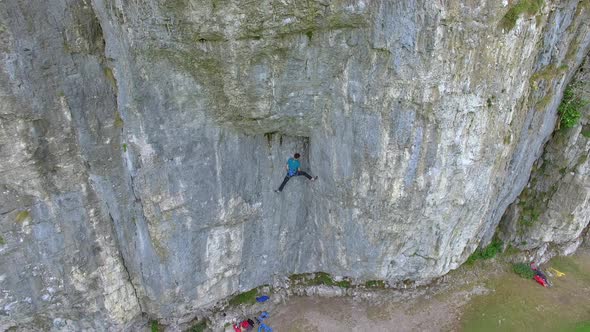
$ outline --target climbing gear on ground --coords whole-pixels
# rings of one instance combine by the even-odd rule
[[[555,274],[557,278],[558,277],[561,277],[567,275],[564,273],[559,271],[554,268],[550,267],[549,270],[551,272]]]

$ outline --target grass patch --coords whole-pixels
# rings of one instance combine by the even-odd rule
[[[571,329],[572,332],[586,332],[590,331],[590,320],[588,320],[588,321],[576,323]]]
[[[127,145],[125,142],[123,145],[122,143],[123,152],[127,152]]]
[[[574,256],[559,256],[554,258],[550,262],[551,266],[562,272],[566,273],[567,276],[576,278],[585,282],[590,282],[590,269],[587,264],[584,269],[584,264],[581,263],[579,259]]]
[[[386,286],[385,281],[381,280],[370,280],[365,283],[365,287],[370,288],[377,288],[382,289],[386,288]]]
[[[582,129],[581,133],[584,137],[589,138],[590,138],[590,125],[585,125]]]
[[[491,243],[486,247],[482,249],[478,249],[467,259],[466,264],[472,264],[478,260],[485,260],[490,259],[494,257],[499,253],[501,253],[503,244],[501,240],[494,236]]]
[[[572,128],[577,125],[581,116],[581,109],[589,103],[576,96],[575,95],[571,85],[565,88],[563,98],[558,108],[558,113],[560,117],[560,127],[564,129]]]
[[[29,219],[30,213],[27,211],[20,211],[16,216],[15,220],[17,223],[21,223],[25,221],[28,217]]]
[[[500,27],[507,32],[511,31],[515,26],[518,19],[521,15],[526,14],[532,16],[538,13],[544,4],[544,0],[520,0],[508,10],[500,22]]]
[[[589,293],[580,280],[569,274],[563,278],[559,278],[551,289],[543,288],[531,279],[524,279],[513,273],[508,273],[498,278],[493,279],[486,282],[486,287],[495,290],[486,295],[474,296],[464,308],[464,312],[460,319],[460,326],[455,330],[464,331],[533,331],[537,330],[550,331],[572,331],[571,327],[577,322],[587,320],[590,307],[590,303],[587,298]]]
[[[3,237],[1,235],[0,237],[0,246],[4,245],[6,243]]]
[[[243,304],[254,304],[256,301],[256,297],[258,292],[258,288],[254,288],[249,291],[241,293],[238,294],[231,298],[228,302],[230,306],[237,306]]]
[[[530,267],[528,264],[524,263],[516,263],[512,265],[512,267],[513,271],[521,277],[527,279],[531,279],[534,277],[535,273]]]

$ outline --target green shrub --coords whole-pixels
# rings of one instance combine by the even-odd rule
[[[151,332],[159,332],[159,325],[157,321],[156,320],[152,320],[151,323]]]
[[[344,280],[336,282],[335,281],[335,285],[342,288],[350,288],[351,286],[351,282],[348,280]]]
[[[256,298],[258,290],[259,289],[255,288],[243,293],[238,294],[231,298],[228,302],[230,306],[236,306],[242,304],[252,304],[256,302]]]
[[[520,0],[519,2],[510,8],[500,22],[500,25],[504,30],[509,31],[513,29],[519,16],[523,14],[531,15],[535,15],[542,7],[544,2],[543,0]]]
[[[5,243],[5,241],[3,237],[1,235],[0,238],[0,246],[4,245]]]
[[[517,263],[512,265],[513,271],[517,274],[523,278],[527,279],[531,279],[533,278],[535,274],[528,264],[524,263]]]
[[[329,274],[324,272],[317,272],[316,274],[315,272],[315,277],[309,281],[308,285],[326,285],[330,286],[334,285],[334,281],[333,280]]]
[[[486,247],[482,249],[477,249],[467,260],[466,264],[472,264],[478,260],[483,260],[490,259],[494,257],[502,251],[503,242],[495,236],[491,243]]]
[[[587,101],[583,100],[575,95],[571,86],[568,86],[564,92],[563,98],[559,106],[558,111],[560,118],[560,124],[561,128],[568,129],[573,127],[577,125],[581,116],[580,110],[587,104]]]

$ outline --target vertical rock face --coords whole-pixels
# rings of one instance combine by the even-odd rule
[[[126,171],[121,167],[121,155],[112,153],[119,148],[120,129],[112,121],[116,108],[116,92],[108,79],[101,27],[88,3],[77,1],[50,1],[33,4],[19,1],[3,1],[0,5],[0,48],[2,63],[0,75],[0,240],[0,331],[12,326],[20,326],[25,330],[48,330],[52,328],[74,330],[93,328],[102,330],[111,326],[124,326],[141,312],[138,302],[121,257],[114,230],[116,224],[110,221],[108,205],[97,192],[101,179],[108,175],[109,186],[125,186]],[[112,200],[124,201],[130,198],[113,196]]]
[[[580,120],[571,128],[561,128],[555,132],[545,147],[544,152],[533,168],[529,183],[514,203],[508,209],[502,221],[501,235],[515,246],[522,249],[556,249],[567,254],[576,249],[583,239],[579,237],[590,222],[590,164],[588,160],[590,149],[590,91],[590,60],[587,58],[574,77],[567,91],[567,95],[562,102],[563,107],[568,104],[581,113]]]
[[[0,51],[2,55],[0,117],[0,195],[0,267],[0,321],[3,326],[53,326],[59,329],[120,328],[142,313],[174,321],[230,295],[272,281],[272,277],[302,272],[320,271],[366,279],[421,280],[438,276],[460,265],[481,241],[490,240],[503,213],[525,185],[532,165],[555,125],[556,111],[564,85],[590,49],[589,5],[587,0],[527,2],[530,10],[520,14],[510,1],[298,1],[230,1],[154,0],[141,2],[52,0],[33,5],[19,0],[0,1]],[[284,176],[284,162],[295,151],[303,154],[302,167],[321,178],[315,184],[299,177],[291,180],[280,195],[273,192]]]

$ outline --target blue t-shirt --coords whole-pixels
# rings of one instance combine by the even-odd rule
[[[287,163],[289,168],[288,175],[291,176],[295,175],[300,166],[300,162],[298,160],[291,158],[289,158]]]

